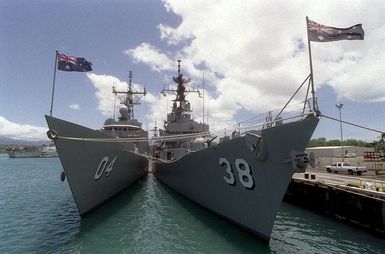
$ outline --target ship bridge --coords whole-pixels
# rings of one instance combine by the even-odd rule
[[[113,118],[110,118],[106,120],[103,127],[103,131],[107,134],[116,137],[147,137],[148,133],[142,129],[142,125],[134,116],[134,105],[139,105],[140,96],[145,96],[147,92],[144,88],[143,91],[134,91],[132,88],[132,71],[130,71],[129,76],[128,89],[125,91],[117,91],[113,86],[113,93],[120,101],[121,107],[120,105],[118,121]],[[139,96],[134,99],[134,95]]]
[[[173,76],[173,80],[177,85],[177,89],[164,89],[160,92],[165,95],[166,91],[177,95],[173,100],[173,104],[172,111],[167,115],[167,119],[164,124],[165,132],[166,135],[191,133],[208,132],[209,130],[209,125],[203,123],[199,123],[191,119],[191,111],[192,113],[190,102],[186,100],[186,96],[190,93],[197,93],[200,97],[200,91],[193,89],[186,89],[186,85],[192,80],[190,78],[186,77],[181,73],[180,66],[181,60],[177,60],[178,64],[178,76]]]

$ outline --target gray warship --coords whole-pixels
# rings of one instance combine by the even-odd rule
[[[171,92],[177,95],[173,102],[172,111],[167,115],[167,119],[164,124],[164,129],[159,131],[159,136],[154,138],[155,142],[153,149],[155,159],[154,164],[154,175],[163,183],[172,189],[202,206],[238,225],[269,242],[275,218],[286,190],[294,172],[303,172],[311,159],[304,152],[313,133],[318,123],[320,113],[317,108],[307,108],[296,116],[291,115],[287,119],[277,115],[274,120],[270,114],[259,128],[251,129],[241,132],[241,127],[234,131],[230,137],[226,136],[222,138],[219,143],[214,143],[215,135],[209,132],[209,126],[204,123],[198,123],[191,118],[190,104],[186,99],[186,95],[192,90],[186,90],[186,85],[190,80],[182,75],[180,69],[180,60],[178,60],[178,75],[172,78],[177,85],[176,89],[165,89],[161,92]]]
[[[132,86],[132,71],[129,75],[128,89],[124,91],[118,91],[113,86],[113,93],[119,99],[121,104],[120,110],[120,118],[116,121],[111,118],[106,120],[102,130],[95,130],[60,119],[50,116],[45,115],[49,128],[47,134],[50,139],[54,141],[64,170],[61,176],[62,180],[67,179],[79,213],[82,216],[112,197],[139,179],[144,175],[147,168],[148,162],[144,154],[148,152],[148,133],[141,128],[142,124],[134,118],[134,105],[139,104],[140,97],[146,95],[146,90],[140,91],[133,91]]]

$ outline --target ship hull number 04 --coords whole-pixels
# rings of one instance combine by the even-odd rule
[[[100,179],[104,172],[106,173],[106,177],[108,177],[111,172],[112,172],[113,166],[117,158],[116,155],[114,158],[110,163],[106,169],[106,167],[109,161],[108,156],[105,156],[101,161],[95,173],[95,178],[94,176],[95,181]]]
[[[253,189],[254,185],[254,181],[251,174],[252,174],[249,164],[243,159],[236,159],[235,162],[235,166],[237,173],[238,178],[241,184],[247,189]],[[234,175],[233,169],[229,161],[225,158],[220,158],[219,161],[219,165],[220,165],[224,168],[226,175],[223,177],[226,182],[230,185],[235,186],[236,182],[236,178]]]

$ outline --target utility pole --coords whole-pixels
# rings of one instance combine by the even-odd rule
[[[342,162],[344,162],[344,155],[343,140],[342,125],[341,108],[342,110],[343,104],[342,105],[341,103],[335,106],[338,108],[339,112],[340,123],[340,127],[341,143],[341,148],[342,154],[341,152],[342,158]]]

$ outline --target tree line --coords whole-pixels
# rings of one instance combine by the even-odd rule
[[[377,148],[375,147],[381,148],[379,146],[381,142],[382,141],[382,144],[381,149],[385,148],[383,140],[377,141],[371,142],[373,143],[360,140],[352,139],[348,139],[343,141],[343,145],[346,146],[353,146],[368,147],[372,147]],[[340,146],[342,145],[341,140],[334,139],[332,140],[328,140],[323,137],[321,137],[316,139],[312,139],[309,144],[308,147],[314,147],[333,146]]]

